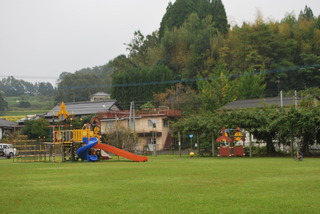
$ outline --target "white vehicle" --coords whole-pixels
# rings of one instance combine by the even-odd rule
[[[16,149],[15,147],[14,149],[12,144],[4,144],[0,143],[0,151],[3,151],[3,156],[10,157],[14,156],[15,154],[16,156]]]

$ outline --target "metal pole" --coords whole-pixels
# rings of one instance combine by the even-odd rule
[[[157,153],[156,148],[157,150],[156,145],[155,131],[155,127],[154,126],[153,137],[153,148],[154,152],[153,150],[153,156],[156,157],[157,155]]]
[[[200,144],[199,133],[197,133],[197,140],[198,152],[200,155]]]
[[[297,101],[297,91],[295,89],[294,93],[295,107],[296,108],[297,108],[297,104],[298,106]]]
[[[283,106],[283,93],[284,92],[280,91],[280,103],[281,109]]]
[[[180,130],[178,133],[178,139],[179,151],[179,155],[181,158],[181,139]]]
[[[214,131],[212,134],[212,156],[213,158],[215,154],[214,141]]]
[[[250,132],[249,135],[249,156],[252,157],[252,136]]]

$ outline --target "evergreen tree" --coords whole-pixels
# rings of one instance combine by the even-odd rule
[[[3,92],[1,90],[0,93],[0,115],[3,115],[3,113],[8,107],[8,103],[7,103]]]
[[[170,2],[167,8],[167,10],[161,21],[159,32],[159,39],[163,38],[166,30],[171,31],[174,27],[178,28],[182,26],[183,24],[192,13],[196,13],[200,19],[204,19],[209,15],[213,17],[213,21],[217,24],[215,26],[221,33],[226,34],[229,28],[226,14],[224,6],[221,0],[214,0],[210,1],[206,0],[175,0],[177,1],[173,4]]]
[[[213,19],[216,24],[216,26],[215,26],[221,33],[226,34],[228,31],[229,27],[227,19],[227,17],[224,6],[221,0],[212,0],[211,3],[212,11],[211,13],[213,17]]]
[[[312,9],[306,5],[303,12],[301,9],[299,16],[299,20],[304,19],[311,20],[309,19],[314,19],[314,15]]]

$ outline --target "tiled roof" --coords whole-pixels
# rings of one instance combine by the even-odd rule
[[[280,97],[270,97],[272,98],[255,99],[241,100],[237,100],[230,103],[219,109],[220,110],[224,109],[229,110],[237,109],[250,108],[260,107],[271,106],[276,106],[280,107],[281,106],[281,102]],[[283,106],[286,106],[295,105],[295,98],[293,97],[283,97]],[[301,100],[302,99],[298,97],[296,102],[300,102]]]
[[[17,127],[18,125],[18,123],[13,122],[5,120],[6,119],[0,119],[0,127]]]
[[[89,101],[83,102],[65,103],[66,107],[66,110],[70,113],[68,114],[81,115],[87,115],[94,114],[108,110],[117,110],[119,109],[117,105],[115,100],[107,100],[103,101],[97,101],[91,102]],[[55,115],[59,112],[60,108],[60,104],[54,107],[54,108],[44,115],[44,117],[53,117],[53,111]]]

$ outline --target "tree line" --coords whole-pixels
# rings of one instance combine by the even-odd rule
[[[128,55],[120,55],[102,66],[82,69],[73,73],[69,72],[64,72],[60,74],[56,90],[49,83],[44,83],[34,86],[28,82],[16,81],[12,76],[2,80],[0,86],[5,96],[12,96],[21,93],[34,94],[39,93],[50,94],[54,93],[55,103],[89,100],[90,95],[98,91],[110,92],[113,98],[126,105],[132,101],[143,103],[148,102],[160,103],[155,98],[175,87],[177,83],[182,84],[186,91],[194,90],[201,102],[210,103],[211,109],[216,109],[234,99],[242,99],[275,96],[282,90],[302,90],[320,85],[319,69],[320,65],[320,17],[313,14],[312,9],[306,6],[297,17],[293,14],[287,14],[281,21],[266,21],[259,13],[253,23],[244,23],[240,26],[229,26],[227,19],[227,15],[221,0],[178,0],[173,3],[169,3],[158,30],[149,35],[143,35],[139,30],[135,32],[132,41],[127,45]]]
[[[266,151],[268,155],[273,155],[277,152],[280,153],[284,151],[276,150],[276,147],[279,148],[288,146],[287,154],[292,154],[298,150],[301,150],[304,154],[309,155],[310,153],[310,146],[315,144],[320,141],[320,111],[319,104],[315,105],[313,104],[313,100],[307,100],[298,108],[291,107],[287,109],[272,107],[241,109],[233,111],[224,111],[226,110],[211,112],[207,111],[203,112],[194,113],[177,121],[174,125],[176,132],[181,132],[182,136],[187,136],[190,134],[199,135],[201,144],[200,145],[201,151],[212,151],[211,141],[212,143],[212,136],[214,139],[218,138],[221,134],[220,132],[222,127],[230,128],[234,129],[239,127],[253,135],[258,141],[266,143]]]
[[[112,60],[110,64],[113,68],[113,79],[116,83],[113,87],[112,97],[127,103],[135,99],[142,102],[155,101],[154,97],[158,97],[159,91],[152,89],[164,81],[156,76],[152,79],[141,77],[138,81],[124,78],[120,80],[123,75],[136,75],[147,69],[151,70],[159,65],[171,71],[172,77],[166,88],[170,90],[176,83],[180,83],[196,92],[200,106],[210,102],[211,110],[216,109],[235,99],[246,99],[273,96],[277,96],[281,90],[289,91],[296,90],[303,90],[314,87],[320,87],[320,51],[319,47],[320,41],[320,16],[314,16],[311,8],[306,6],[296,18],[294,14],[288,14],[280,21],[265,21],[261,15],[257,15],[255,22],[230,27],[227,23],[226,15],[222,1],[207,1],[177,0],[174,4],[170,3],[162,20],[160,29],[150,35],[145,36],[139,31],[135,32],[133,40],[126,46],[129,52],[128,56],[122,55]],[[134,86],[135,90],[131,90],[127,83],[141,83],[149,83],[149,93],[145,93],[145,86],[141,84],[140,87]]]

